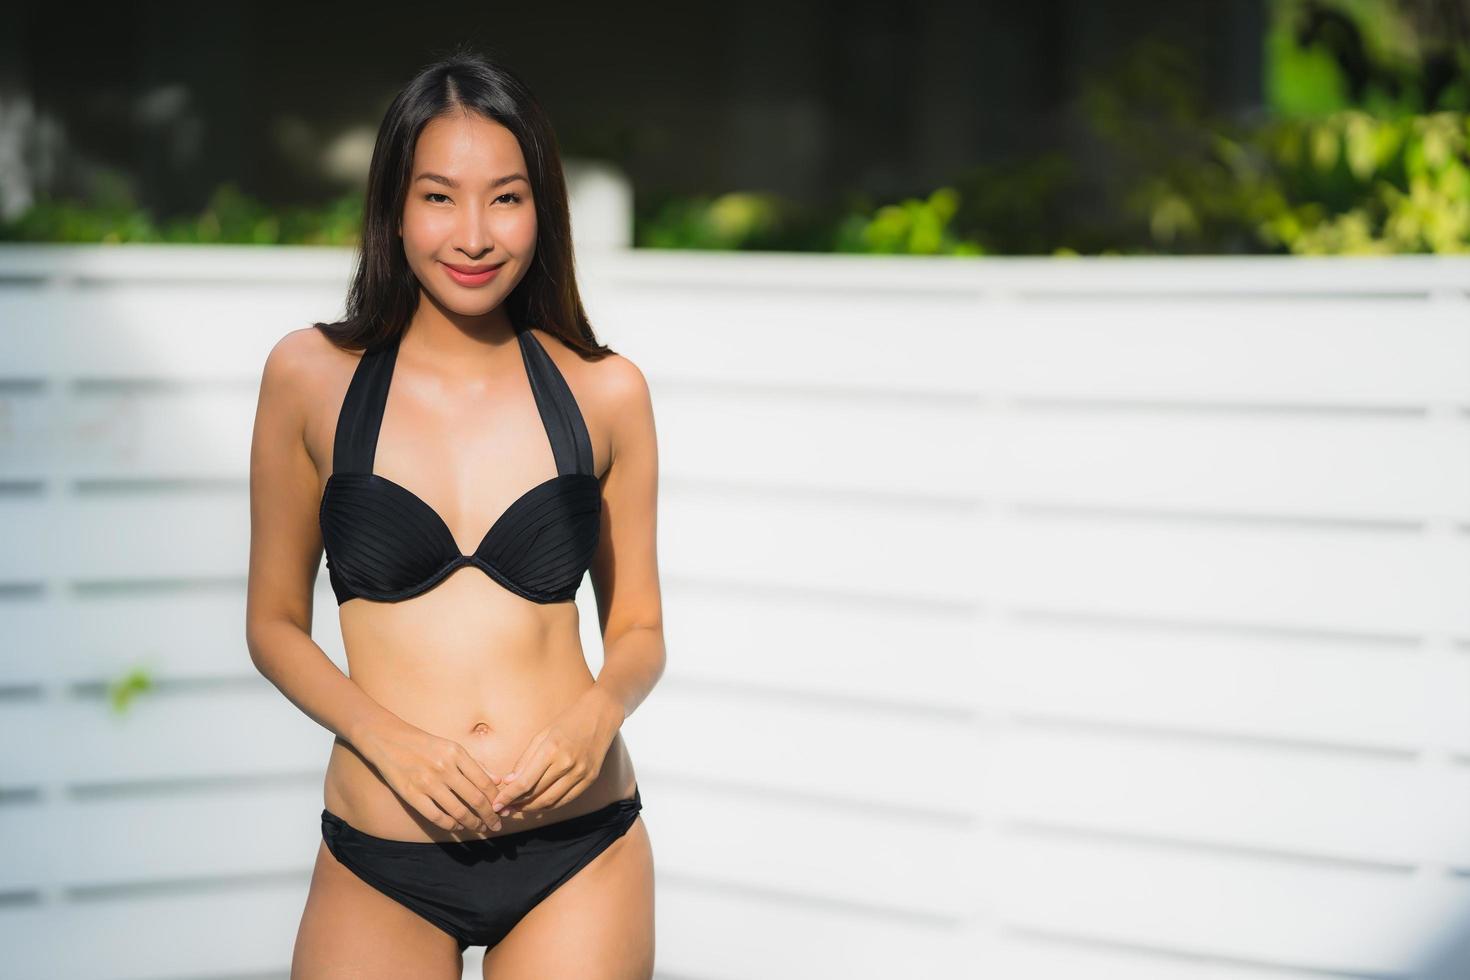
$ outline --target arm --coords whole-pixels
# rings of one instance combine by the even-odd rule
[[[250,543],[246,611],[246,644],[255,667],[305,714],[355,746],[366,731],[397,719],[348,678],[311,638],[313,588],[321,556],[320,530],[317,524],[318,477],[304,440],[306,392],[312,387],[306,369],[310,327],[286,335],[270,352],[263,370],[250,455]]]
[[[612,449],[610,466],[604,478],[602,535],[591,569],[604,643],[604,664],[592,691],[608,704],[608,722],[615,730],[647,696],[664,672],[666,661],[656,549],[658,454],[651,398],[644,376],[631,362],[619,357],[612,383]]]
[[[313,591],[322,550],[318,514],[320,495],[317,472],[305,444],[305,393],[319,386],[308,369],[315,327],[289,333],[272,350],[264,366],[251,449],[250,501],[251,535],[246,612],[246,642],[254,665],[299,709],[357,749],[393,791],[431,823],[448,830],[499,830],[502,824],[489,807],[496,782],[460,743],[415,728],[375,701],[337,667],[310,637]]]
[[[620,357],[607,365],[605,394],[611,431],[611,462],[603,480],[600,540],[590,569],[596,594],[604,642],[603,668],[592,686],[533,740],[501,785],[493,804],[502,815],[554,807],[575,798],[594,780],[625,718],[644,700],[663,673],[666,659],[655,548],[657,453],[651,401],[644,378],[632,363]]]

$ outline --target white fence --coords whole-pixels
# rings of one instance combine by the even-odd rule
[[[659,539],[670,663],[663,682],[625,725],[656,855],[658,975],[672,978],[973,977],[1000,980],[1305,980],[1407,976],[1468,923],[1453,921],[1470,903],[1470,261],[1419,259],[987,260],[586,252],[578,262],[598,335],[640,365],[653,387],[662,469]],[[313,249],[17,247],[0,251],[0,702],[0,975],[23,977],[285,977],[317,842],[322,773],[332,739],[255,672],[243,643],[248,445],[261,363],[282,333],[340,312],[351,254]],[[108,709],[105,684],[141,663],[159,680],[120,716]],[[318,578],[316,641],[346,667],[325,572]],[[583,588],[584,639],[594,671],[601,665],[595,611]]]

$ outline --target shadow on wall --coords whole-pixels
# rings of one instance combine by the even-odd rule
[[[1465,901],[1455,911],[1442,935],[1432,946],[1425,958],[1405,980],[1464,980],[1470,976],[1470,901]]]

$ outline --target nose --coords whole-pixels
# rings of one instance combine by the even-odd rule
[[[471,261],[478,261],[488,252],[493,251],[493,242],[489,230],[490,219],[488,209],[466,208],[458,230],[459,243],[456,248]]]

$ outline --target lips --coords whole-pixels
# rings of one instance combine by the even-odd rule
[[[449,263],[442,263],[450,268],[465,275],[477,275],[500,267],[503,263],[493,265],[477,266],[468,266]]]
[[[492,280],[505,262],[489,266],[466,266],[441,262],[452,279],[461,285],[472,286],[482,285]]]

